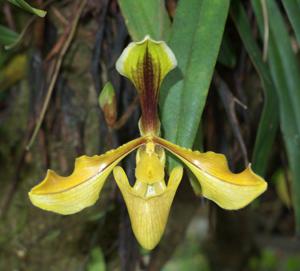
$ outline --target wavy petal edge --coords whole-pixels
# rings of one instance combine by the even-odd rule
[[[184,148],[158,137],[154,137],[153,141],[160,145],[180,159],[193,173],[198,180],[201,186],[203,196],[213,201],[221,207],[230,210],[236,210],[244,207],[264,192],[267,188],[267,184],[265,180],[253,172],[250,165],[243,171],[239,173],[232,173],[229,168],[225,155],[209,152],[203,153]]]
[[[107,152],[99,156],[96,155],[92,157],[82,156],[76,159],[73,173],[67,177],[58,176],[53,170],[48,170],[47,175],[41,183],[32,188],[28,195],[31,201],[35,206],[45,210],[54,212],[65,215],[72,214],[92,205],[96,202],[106,179],[116,165],[128,154],[146,142],[145,138],[141,137],[125,144],[116,149]]]

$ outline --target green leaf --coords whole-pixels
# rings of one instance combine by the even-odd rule
[[[204,107],[220,46],[228,12],[229,4],[228,0],[221,1],[217,0],[192,0],[188,1],[180,0],[177,8],[169,44],[175,55],[178,61],[178,69],[171,73],[167,79],[161,91],[162,123],[165,138],[173,142],[182,146],[191,148],[193,144],[198,128]]]
[[[300,157],[300,86],[300,68],[296,57],[292,50],[289,35],[285,25],[285,22],[275,1],[267,1],[268,14],[273,14],[269,16],[270,36],[268,54],[268,60],[271,72],[271,74],[275,84],[279,102],[280,114],[280,125],[284,140],[287,152],[291,173],[293,185],[293,205],[295,209],[296,221],[296,229],[297,233],[300,233],[300,169],[299,165]],[[257,19],[260,31],[263,36],[263,20],[260,0],[253,0],[252,3]]]
[[[223,32],[228,12],[229,0],[222,1],[214,0],[195,0],[185,1],[181,0],[178,5],[173,25],[170,39],[168,44],[173,50],[178,61],[178,69],[172,73],[163,85],[161,92],[162,118],[162,125],[167,139],[186,147],[192,147],[198,128],[201,116],[205,103],[215,64],[217,59]],[[140,40],[147,34],[156,39],[162,39],[167,40],[170,22],[164,7],[164,1],[159,0],[151,1],[119,0],[120,6],[130,33],[134,40]]]
[[[17,34],[17,38],[13,40],[8,44],[6,44],[4,48],[7,50],[13,49],[13,48],[17,47],[21,43],[27,32],[30,26],[32,21],[30,20],[25,26],[20,34]]]
[[[4,26],[0,25],[0,44],[7,46],[12,44],[16,42],[18,40],[19,36],[19,34],[15,32]]]
[[[284,0],[282,2],[287,13],[290,21],[295,32],[296,37],[299,45],[300,45],[300,1],[298,0]]]
[[[246,50],[260,78],[264,92],[264,105],[260,120],[256,137],[254,149],[252,157],[252,165],[255,172],[263,176],[265,173],[266,169],[273,145],[274,140],[278,125],[278,106],[276,90],[266,63],[263,62],[261,53],[252,35],[250,23],[249,22],[245,11],[242,5],[239,1],[233,1],[231,7],[231,16],[242,40]]]
[[[272,179],[273,183],[274,183],[277,194],[277,195],[281,201],[285,206],[289,208],[292,206],[292,202],[291,197],[289,191],[289,185],[290,175],[288,171],[287,174],[285,174],[284,169],[280,168],[273,174]]]
[[[34,14],[40,17],[45,17],[45,16],[47,12],[43,10],[35,8],[31,6],[26,2],[23,0],[7,0],[11,3],[15,5],[24,10]]]
[[[134,0],[120,0],[119,3],[120,7],[130,34],[134,41],[142,40],[146,35],[150,35],[151,39],[162,40],[167,40],[169,34],[170,28],[170,20],[164,5],[165,5],[163,0],[140,1]]]

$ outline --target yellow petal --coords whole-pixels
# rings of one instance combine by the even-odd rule
[[[171,173],[167,188],[165,185],[164,181],[151,184],[152,185],[146,185],[146,183],[137,181],[134,187],[130,186],[127,176],[121,167],[115,167],[114,171],[113,171],[115,179],[121,191],[127,207],[129,214],[133,231],[138,241],[142,247],[149,250],[154,248],[160,240],[164,232],[172,202],[177,189],[182,177],[183,172],[182,167],[174,168]]]
[[[58,176],[53,170],[48,170],[47,174],[44,180],[29,192],[29,198],[34,205],[42,209],[66,215],[75,213],[85,208],[94,204],[98,198],[101,190],[106,179],[114,167],[128,154],[139,146],[145,143],[145,138],[138,138],[114,150],[109,151],[102,155],[89,157],[87,156],[82,156],[76,159],[74,171],[69,177]]]
[[[222,208],[231,210],[243,208],[266,190],[267,184],[264,179],[254,173],[249,165],[243,172],[235,174],[230,171],[227,161],[224,155],[211,152],[201,153],[197,151],[194,151],[180,147],[168,141],[158,137],[154,137],[154,142],[164,147],[176,156],[187,165],[197,178],[201,186],[203,196],[215,202]]]
[[[156,182],[163,181],[164,183],[165,167],[165,153],[164,149],[158,146],[151,142],[148,142],[143,146],[138,149],[136,156],[136,166],[135,175],[137,180],[150,185]]]

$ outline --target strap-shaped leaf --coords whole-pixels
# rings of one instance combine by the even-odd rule
[[[11,3],[26,11],[30,12],[40,17],[46,17],[44,16],[48,13],[46,11],[39,9],[33,7],[29,5],[26,1],[22,0],[7,0]]]
[[[150,196],[141,194],[139,189],[132,188],[124,171],[121,167],[116,167],[113,172],[116,181],[121,191],[127,207],[130,218],[133,231],[141,246],[149,250],[154,248],[160,240],[164,232],[173,199],[182,177],[183,171],[180,166],[173,169],[167,187],[160,182],[158,184],[157,190],[161,193],[154,193]],[[151,189],[155,190],[155,187]]]
[[[299,17],[300,11],[300,1],[298,0],[283,0],[282,3],[287,13],[289,19],[292,25],[299,45],[300,45],[300,15]]]
[[[170,38],[168,44],[173,51],[178,60],[178,71],[170,74],[162,88],[161,96],[162,114],[162,127],[166,138],[171,141],[186,147],[192,147],[197,132],[204,107],[220,46],[227,16],[230,1],[226,0],[191,0],[187,1],[181,0],[178,4]]]
[[[44,180],[29,192],[29,197],[34,205],[42,209],[66,215],[75,213],[87,207],[92,205],[97,201],[100,192],[106,179],[114,167],[128,154],[141,145],[145,143],[145,138],[138,138],[114,150],[109,151],[102,155],[89,157],[87,156],[78,157],[75,163],[75,167],[73,173],[67,177],[58,176],[53,170],[48,170],[47,174]]]
[[[279,103],[280,125],[287,152],[289,164],[291,171],[293,190],[293,202],[295,210],[296,220],[296,231],[300,234],[300,169],[299,165],[300,157],[300,108],[299,104],[300,98],[300,67],[297,58],[292,49],[289,32],[287,28],[279,7],[275,1],[266,1],[268,10],[268,14],[273,14],[269,16],[270,36],[268,51],[268,61],[272,77],[275,85]],[[261,35],[263,37],[263,12],[260,0],[252,0],[252,4],[256,17]]]
[[[133,40],[137,41],[143,39],[146,34],[150,35],[154,39],[161,39],[166,40],[169,35],[171,23],[167,12],[165,6],[165,0],[155,0],[147,1],[143,0],[139,1],[135,0],[119,0],[118,2],[125,20],[128,30]]]
[[[155,136],[154,141],[172,153],[188,166],[197,178],[201,186],[203,196],[213,201],[223,208],[232,210],[241,208],[245,206],[266,190],[267,184],[264,179],[257,175],[252,171],[250,166],[242,172],[237,174],[231,172],[226,159],[224,155],[211,152],[201,153],[197,151],[194,151],[180,147],[168,141]]]

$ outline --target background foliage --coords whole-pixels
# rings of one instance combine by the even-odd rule
[[[300,232],[300,72],[299,59],[300,37],[300,0],[231,0],[155,0],[147,1],[125,0],[36,1],[10,0],[0,2],[0,165],[1,169],[0,226],[0,270],[77,270],[288,270],[300,270],[300,242],[296,237]],[[72,171],[74,158],[82,154],[97,154],[137,137],[139,112],[135,91],[130,83],[118,75],[114,67],[115,61],[129,41],[142,39],[147,33],[154,39],[165,40],[178,58],[178,68],[167,77],[162,87],[160,97],[160,112],[163,136],[180,145],[191,148],[217,151],[226,154],[234,171],[241,171],[250,161],[255,171],[266,178],[269,184],[269,190],[249,207],[237,212],[224,211],[194,195],[199,192],[199,187],[190,188],[187,181],[182,183],[176,196],[165,235],[159,246],[151,253],[141,251],[132,235],[125,206],[113,182],[107,182],[100,202],[81,213],[66,217],[44,212],[30,205],[26,192],[43,177],[48,167],[65,174]],[[116,91],[118,120],[114,128],[109,128],[98,105],[98,96],[106,81],[111,81]],[[133,182],[134,156],[130,156],[123,164]],[[169,157],[169,169],[177,162]]]

